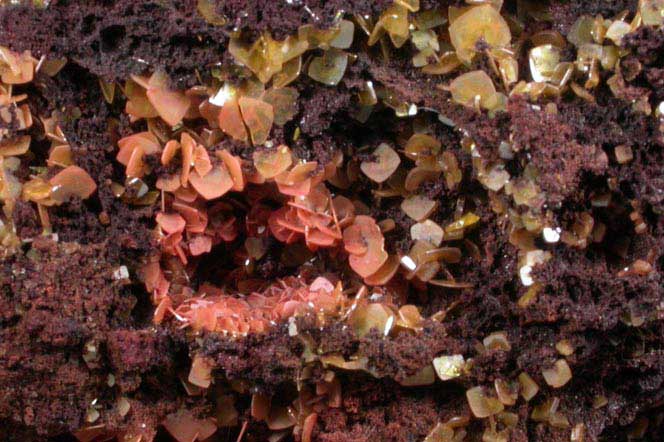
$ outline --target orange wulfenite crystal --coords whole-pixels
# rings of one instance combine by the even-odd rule
[[[342,294],[340,285],[335,286],[324,278],[320,277],[309,285],[296,278],[288,278],[270,286],[264,292],[255,292],[243,297],[237,297],[226,294],[219,289],[209,286],[204,287],[202,291],[207,296],[190,298],[175,310],[175,315],[184,325],[196,330],[203,330],[223,332],[234,334],[245,334],[251,332],[262,332],[269,328],[273,322],[280,322],[292,316],[309,312],[322,312],[331,316],[336,315],[345,303],[345,298]]]

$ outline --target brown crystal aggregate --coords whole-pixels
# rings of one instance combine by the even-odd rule
[[[664,427],[664,283],[661,274],[664,257],[664,102],[661,51],[664,46],[664,3],[658,0],[590,2],[487,1],[276,2],[233,0],[51,2],[0,2],[0,439],[96,442],[207,441],[575,441],[660,440]]]

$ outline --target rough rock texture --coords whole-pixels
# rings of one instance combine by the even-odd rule
[[[9,14],[2,14],[1,24],[3,44],[20,41],[21,45],[40,55],[55,57],[66,57],[96,74],[108,79],[127,78],[130,73],[141,73],[150,68],[164,68],[176,82],[185,84],[195,82],[194,69],[207,67],[219,61],[227,39],[222,29],[210,26],[196,13],[196,2],[190,0],[169,2],[151,1],[141,2],[105,0],[95,0],[87,2],[53,1],[45,12],[36,13],[30,8],[16,8]]]
[[[0,273],[2,315],[0,319],[0,390],[1,394],[0,421],[5,423],[0,431],[3,440],[43,440],[45,436],[63,434],[84,425],[87,412],[94,403],[105,404],[98,409],[102,412],[123,392],[155,389],[145,402],[156,409],[175,401],[169,387],[173,384],[172,352],[177,348],[169,337],[157,330],[133,330],[143,322],[138,316],[137,297],[143,295],[125,279],[118,279],[117,274],[120,264],[110,256],[104,244],[82,245],[36,237],[28,252],[3,262]],[[115,374],[113,380],[108,379],[111,372]],[[141,419],[139,412],[135,417]]]

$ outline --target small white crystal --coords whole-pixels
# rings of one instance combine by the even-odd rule
[[[545,227],[542,232],[544,240],[549,243],[555,243],[559,241],[560,239],[561,229],[559,228],[555,228]]]
[[[449,356],[443,356],[436,358],[432,361],[436,373],[441,380],[446,381],[461,376],[465,361],[463,355],[453,355]]]
[[[414,271],[415,270],[417,266],[413,259],[410,256],[406,255],[401,258],[401,264],[405,267],[410,271]]]
[[[210,103],[216,106],[222,107],[225,103],[234,93],[232,89],[225,83],[224,86],[219,89],[215,95],[209,98]]]
[[[116,269],[113,274],[113,278],[116,280],[127,279],[129,278],[129,272],[126,266],[123,265]]]
[[[535,282],[534,281],[531,275],[532,269],[532,267],[528,265],[524,265],[526,266],[522,266],[519,270],[519,273],[522,284],[527,287],[533,284]]]

